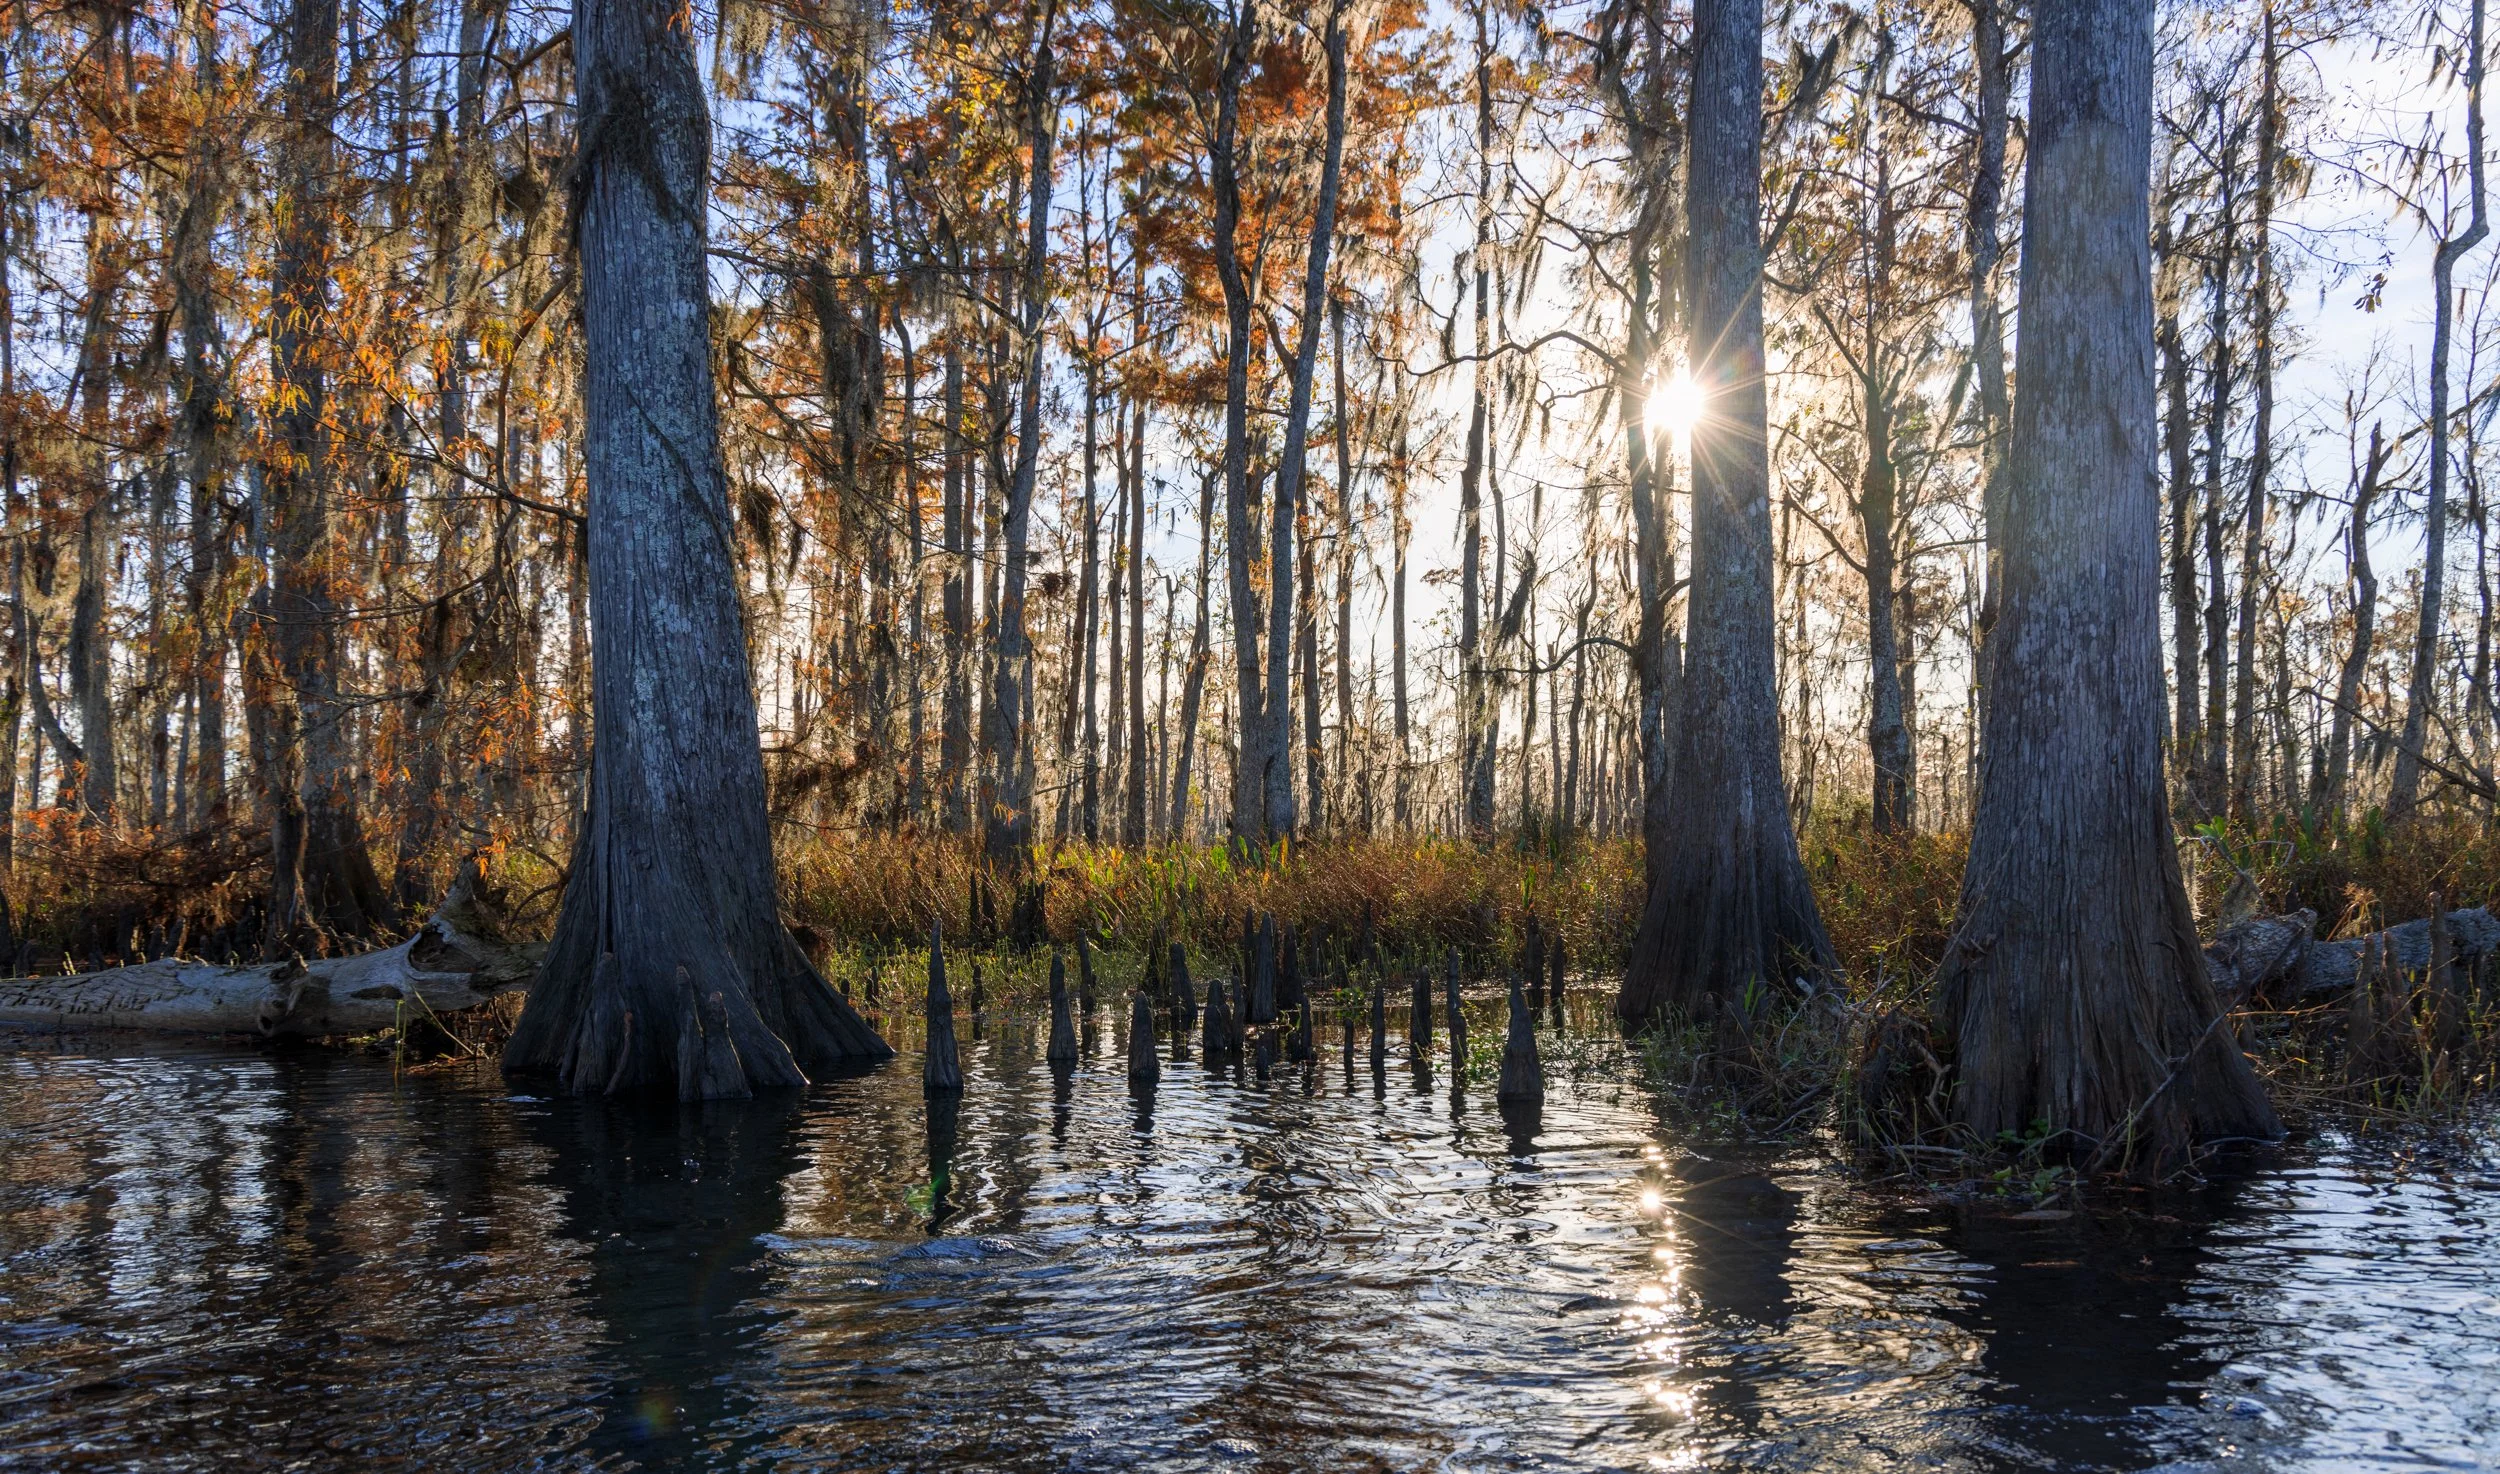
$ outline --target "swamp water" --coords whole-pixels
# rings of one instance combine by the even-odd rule
[[[1710,1146],[1665,1125],[1641,1091],[1549,1062],[1549,1100],[1533,1120],[1497,1110],[1487,1072],[1454,1100],[1446,1073],[1338,1062],[1243,1083],[1171,1062],[1148,1111],[1129,1095],[1116,1029],[1103,1028],[1072,1078],[1054,1079],[1029,1021],[967,1042],[961,1110],[931,1129],[914,1056],[788,1102],[653,1110],[528,1099],[483,1066],[395,1077],[386,1062],[329,1054],[0,1036],[0,1468],[176,1470],[2414,1469],[2500,1467],[2500,1177],[2490,1134],[2436,1161],[2382,1145],[2317,1144],[2149,1215],[2044,1219],[1890,1199],[1805,1156]]]

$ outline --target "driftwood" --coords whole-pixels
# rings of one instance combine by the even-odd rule
[[[2259,997],[2281,1006],[2351,991],[2359,977],[2365,956],[2384,945],[2401,972],[2419,974],[2431,968],[2434,941],[2432,921],[2426,917],[2358,938],[2324,943],[2311,938],[2316,914],[2306,910],[2285,915],[2256,918],[2226,929],[2205,949],[2219,1002],[2234,1008]],[[2469,970],[2500,949],[2500,919],[2481,906],[2445,913],[2446,940],[2450,963]]]
[[[406,1022],[407,1015],[448,1015],[527,987],[536,975],[546,944],[511,940],[481,892],[475,869],[465,866],[441,906],[413,938],[394,946],[340,958],[227,968],[195,960],[166,959],[81,974],[0,980],[0,1025],[22,1028],[140,1030],[304,1038],[371,1033]]]

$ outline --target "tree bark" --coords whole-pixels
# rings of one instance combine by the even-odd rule
[[[1957,1069],[1953,1116],[1981,1142],[2046,1125],[2076,1136],[2099,1159],[2122,1146],[2144,1164],[2169,1165],[2195,1140],[2279,1135],[2277,1122],[2221,1013],[2205,971],[2171,835],[2163,773],[2152,307],[2148,240],[2153,0],[2051,0],[2037,12],[2025,197],[2030,202],[2019,301],[2021,323],[2000,547],[2004,573],[1983,739],[1987,746],[1956,930],[1939,978],[1938,1017]]]
[[[1760,0],[1702,0],[1695,10],[1687,249],[1692,372],[1707,409],[1692,433],[1693,549],[1681,728],[1674,775],[1676,815],[1664,882],[1650,892],[1617,1010],[1626,1023],[1649,1024],[1672,1012],[1689,1015],[1799,973],[1837,970],[1795,842],[1781,766],[1775,668],[1759,210],[1763,80]]]
[[[709,121],[685,13],[655,0],[578,0],[571,29],[582,141],[576,175],[594,666],[592,788],[547,963],[504,1054],[508,1074],[551,1077],[568,1094],[659,1094],[694,1100],[800,1086],[812,1071],[891,1052],[819,976],[781,923],[710,358],[705,240]]]

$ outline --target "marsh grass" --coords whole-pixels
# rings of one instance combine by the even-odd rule
[[[2041,1174],[2060,1150],[2053,1140],[1965,1141],[1944,1127],[1944,1098],[1912,1081],[1910,1108],[1885,1120],[1866,1100],[1866,1060],[1881,1046],[1925,1070],[1939,1044],[1925,1025],[1929,980],[1949,938],[1965,853],[1962,835],[1877,836],[1861,814],[1817,814],[1799,840],[1844,977],[1803,995],[1791,985],[1758,990],[1722,1015],[1624,1040],[1612,1018],[1613,997],[1642,905],[1642,856],[1632,841],[1549,834],[1482,845],[1438,838],[1327,840],[1248,857],[1217,846],[1063,846],[1036,857],[1042,888],[1039,945],[1013,949],[998,933],[1013,900],[984,874],[976,847],[953,837],[787,831],[780,856],[789,920],[827,976],[898,1046],[915,1048],[921,1032],[928,926],[944,923],[958,1009],[968,1015],[976,992],[998,1028],[1043,1005],[1053,947],[1074,967],[1077,937],[1092,943],[1104,1030],[1146,976],[1145,948],[1159,934],[1186,947],[1198,997],[1218,975],[1238,986],[1241,917],[1267,911],[1305,936],[1323,1056],[1348,1012],[1367,1025],[1369,977],[1358,960],[1366,934],[1389,973],[1389,1022],[1402,1037],[1410,967],[1439,971],[1454,950],[1470,980],[1468,1078],[1491,1079],[1502,1047],[1504,970],[1518,964],[1531,916],[1570,956],[1569,1028],[1538,1030],[1548,1078],[1637,1084],[1690,1128],[1731,1136],[1826,1135],[1885,1171]],[[8,911],[17,967],[44,972],[166,955],[251,955],[266,836],[233,824],[181,835],[97,831],[46,810],[22,819]],[[2447,1005],[2412,980],[2386,994],[2368,1058],[2356,1067],[2347,1005],[2242,1015],[2233,1025],[2291,1121],[2367,1131],[2440,1128],[2500,1091],[2500,978],[2486,974]],[[2395,834],[2370,815],[2333,830],[2281,816],[2250,827],[2207,826],[2182,841],[2182,865],[2200,916],[2217,919],[2226,907],[2317,911],[2321,938],[2356,934],[2427,912],[2434,892],[2463,907],[2500,896],[2500,830],[2469,817],[2425,818]],[[495,1050],[518,1003],[449,1020],[419,1020],[371,1044],[412,1063]],[[546,852],[520,846],[483,854],[491,883],[524,930],[551,927],[563,876]],[[1345,993],[1330,991],[1339,954],[1355,962]]]

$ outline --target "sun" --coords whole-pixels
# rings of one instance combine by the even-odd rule
[[[1646,417],[1651,429],[1668,431],[1679,444],[1688,443],[1693,430],[1706,411],[1706,394],[1686,370],[1679,368],[1669,377],[1653,385],[1648,397]]]

